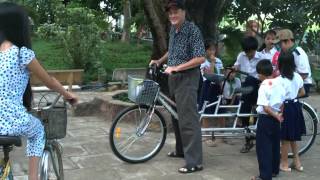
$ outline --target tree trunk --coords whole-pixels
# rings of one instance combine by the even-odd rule
[[[144,9],[147,20],[152,34],[153,40],[153,51],[151,57],[153,59],[158,59],[164,55],[167,50],[168,33],[169,25],[168,19],[165,10],[164,5],[166,4],[167,0],[144,0]]]
[[[223,15],[222,10],[227,0],[186,0],[187,19],[194,22],[200,29],[202,33],[204,39],[212,39],[217,40],[217,27]],[[144,6],[145,14],[147,18],[150,29],[153,36],[153,49],[152,58],[160,58],[167,50],[168,35],[168,31],[170,26],[168,20],[167,14],[165,11],[165,6],[168,0],[144,0]]]
[[[219,22],[223,15],[221,11],[225,4],[226,0],[186,0],[186,4],[187,18],[195,23],[200,29],[205,40],[206,39],[212,39],[217,40],[217,26]],[[167,14],[165,11],[165,6],[168,0],[144,0],[143,2],[145,14],[153,37],[153,51],[150,59],[158,59],[162,57],[167,51],[168,41],[168,33],[170,25]],[[166,78],[162,77],[158,80],[162,89],[166,94],[168,93],[167,82]]]
[[[202,1],[196,0],[186,0],[187,16],[187,18],[195,23],[200,29],[202,33],[204,39],[212,39],[217,40],[217,28],[220,20],[221,20],[223,13],[221,13],[221,11],[225,3],[225,0],[200,0]]]
[[[130,21],[131,17],[130,6],[130,0],[124,0],[124,5],[123,9],[124,17],[124,24],[121,40],[123,42],[129,42],[130,38]]]

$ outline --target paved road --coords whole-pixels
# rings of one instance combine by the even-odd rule
[[[86,180],[90,179],[101,180],[139,179],[140,180],[169,180],[174,179],[189,180],[247,180],[253,175],[258,173],[258,166],[254,148],[250,153],[244,154],[239,153],[242,144],[242,140],[231,140],[232,144],[219,143],[217,147],[207,147],[204,143],[204,165],[205,169],[201,172],[185,175],[178,173],[177,169],[182,166],[184,162],[180,159],[174,159],[166,157],[166,153],[173,149],[174,145],[173,134],[169,135],[164,147],[158,155],[153,159],[145,163],[132,165],[132,164],[125,163],[115,157],[110,150],[108,139],[108,133],[110,125],[110,120],[107,121],[100,117],[90,117],[70,117],[68,125],[68,130],[67,137],[61,141],[64,150],[63,155],[63,159],[65,171],[65,180]],[[277,180],[298,180],[302,179],[311,180],[318,180],[320,176],[320,142],[319,136],[312,148],[302,157],[302,162],[305,168],[305,172],[301,173],[296,172],[288,173],[281,173]],[[11,155],[12,156],[15,179],[19,180],[23,180],[27,179],[27,173],[28,165],[26,157],[24,157],[24,148],[16,148]],[[320,108],[320,96],[314,96],[308,100],[317,108]]]

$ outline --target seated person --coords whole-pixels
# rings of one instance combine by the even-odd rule
[[[242,95],[241,99],[243,102],[241,106],[240,113],[251,113],[253,105],[256,105],[260,80],[258,79],[258,75],[256,71],[256,65],[260,60],[264,59],[264,54],[257,52],[258,46],[258,41],[253,37],[246,37],[242,40],[241,44],[243,52],[239,53],[239,54],[235,63],[234,66],[235,69],[248,73],[250,76],[241,75],[241,79],[242,83],[242,87],[253,87],[253,91],[248,94]],[[246,142],[244,146],[240,152],[245,153],[249,152],[253,145],[252,141],[253,137],[246,137]],[[249,126],[249,117],[242,117],[241,119],[243,128]]]
[[[200,79],[199,85],[198,104],[198,109],[201,110],[204,102],[208,100],[208,103],[212,103],[218,100],[218,97],[221,92],[221,89],[220,84],[217,84],[206,79],[203,75],[206,74],[213,74],[211,73],[219,74],[221,73],[223,69],[223,65],[221,60],[220,59],[216,57],[217,51],[217,45],[214,41],[210,40],[205,41],[206,57],[206,62],[202,63],[200,67],[202,76]],[[216,146],[216,145],[213,138],[209,137],[205,141],[208,146]],[[204,113],[209,114],[213,114],[215,111],[215,106],[210,106],[212,107],[206,108]],[[202,123],[204,128],[208,128],[210,125],[209,120],[205,117],[202,121]]]
[[[237,77],[235,72],[231,72],[230,68],[225,71],[225,77],[227,78],[228,78],[225,83],[223,89],[223,104],[225,105],[229,105],[238,104],[239,102],[239,96],[235,94],[234,93],[235,89],[237,88],[241,88],[241,82],[239,78]],[[228,75],[229,74],[230,74],[229,77],[227,77]]]

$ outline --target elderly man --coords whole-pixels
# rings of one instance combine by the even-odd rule
[[[176,138],[176,151],[168,153],[168,157],[185,157],[186,164],[178,170],[181,173],[190,173],[202,170],[202,154],[201,127],[199,121],[199,115],[197,111],[197,92],[200,75],[200,69],[199,67],[204,61],[205,52],[203,40],[199,28],[194,24],[185,19],[186,15],[184,2],[181,0],[169,0],[169,1],[166,7],[172,27],[171,28],[169,36],[169,45],[168,52],[158,60],[152,60],[149,64],[157,64],[158,66],[167,61],[168,67],[165,71],[169,76],[168,80],[170,95],[175,101],[177,105],[178,120],[173,119],[173,126]]]

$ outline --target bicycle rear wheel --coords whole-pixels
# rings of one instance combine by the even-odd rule
[[[165,121],[163,117],[158,110],[153,109],[148,106],[141,106],[135,105],[120,112],[111,125],[109,139],[110,145],[113,152],[117,157],[126,162],[133,163],[139,163],[144,162],[152,158],[160,151],[164,144],[166,137],[167,130]]]
[[[63,168],[61,147],[60,147],[59,143],[54,140],[52,141],[50,141],[50,147],[46,148],[45,149],[42,156],[40,163],[39,176],[40,174],[40,180],[63,180],[64,178]]]
[[[301,155],[308,151],[313,144],[317,134],[317,125],[318,121],[316,112],[315,112],[311,106],[304,102],[302,102],[302,109],[306,127],[306,134],[301,137],[301,141],[297,141],[298,146],[299,150],[299,155]],[[293,158],[293,153],[291,152],[288,153],[289,157]]]

